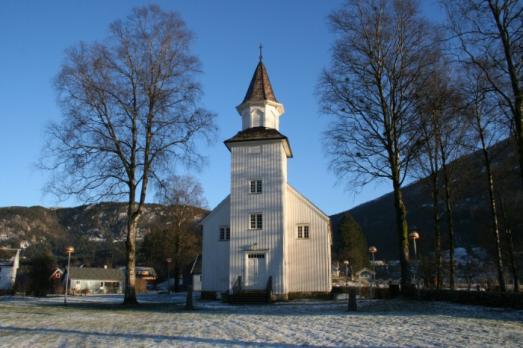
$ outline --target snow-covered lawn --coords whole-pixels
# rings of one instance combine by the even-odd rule
[[[460,347],[487,346],[514,347],[523,345],[523,311],[468,306],[439,302],[434,303],[398,300],[382,301],[359,301],[359,312],[352,313],[346,312],[346,303],[339,301],[296,301],[266,306],[232,306],[216,301],[195,301],[196,311],[183,311],[184,294],[170,296],[166,295],[151,295],[141,297],[142,306],[130,309],[119,306],[121,298],[117,296],[93,296],[71,298],[69,307],[64,307],[62,298],[39,299],[19,297],[0,297],[0,347],[107,347],[229,346],[291,347],[298,346],[451,346]]]

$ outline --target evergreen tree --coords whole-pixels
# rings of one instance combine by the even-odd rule
[[[51,282],[50,277],[53,270],[55,263],[54,257],[50,253],[44,252],[31,258],[30,278],[30,282],[31,292],[34,296],[41,297],[45,297],[48,293],[51,286]]]
[[[337,240],[334,246],[334,255],[335,259],[341,262],[345,260],[349,260],[352,268],[352,271],[355,272],[368,265],[367,242],[359,224],[354,219],[350,213],[346,212],[342,217],[338,227]]]

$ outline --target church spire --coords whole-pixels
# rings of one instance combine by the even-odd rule
[[[276,98],[270,82],[268,74],[266,69],[262,61],[262,47],[260,44],[260,54],[259,59],[260,59],[252,78],[249,87],[245,96],[242,102],[242,104],[246,102],[269,101],[278,102]]]
[[[241,104],[236,107],[236,109],[242,118],[242,130],[259,127],[276,129],[279,130],[279,118],[284,112],[284,106],[277,101],[272,88],[267,71],[262,61],[263,57],[262,44],[259,47],[260,50],[259,61],[253,75],[247,92]]]

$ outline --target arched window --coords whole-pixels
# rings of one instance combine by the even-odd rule
[[[252,127],[259,127],[263,125],[262,123],[263,121],[263,112],[259,110],[257,110],[253,113],[252,118]]]

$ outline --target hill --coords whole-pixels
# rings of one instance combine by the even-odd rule
[[[120,259],[123,252],[121,245],[125,240],[126,232],[126,204],[106,202],[69,208],[46,208],[38,206],[30,207],[10,207],[0,208],[0,246],[23,248],[25,256],[29,256],[38,250],[46,249],[58,256],[63,254],[64,247],[69,244],[75,245],[77,252],[82,254],[93,263],[111,263],[116,258]],[[154,204],[146,204],[142,218],[138,226],[138,239],[141,239],[155,228],[163,228],[176,222],[169,206]],[[193,208],[194,218],[199,219],[207,214],[206,210],[198,208]]]
[[[458,159],[450,164],[453,181],[452,188],[456,242],[456,246],[468,248],[477,246],[492,250],[494,243],[490,227],[490,214],[485,174],[480,152],[475,152]],[[523,246],[523,215],[519,214],[522,208],[523,196],[517,159],[512,146],[507,140],[491,148],[497,188],[498,209],[502,200],[506,220],[514,233],[516,250],[521,250]],[[354,217],[361,227],[369,245],[375,245],[378,249],[377,257],[387,259],[397,259],[399,247],[395,229],[395,221],[392,192],[371,201],[362,204],[347,211]],[[429,181],[425,177],[402,188],[408,212],[408,220],[410,228],[414,227],[421,233],[420,252],[432,252],[434,243],[431,190]],[[441,223],[441,227],[443,242],[442,247],[446,250],[448,243],[446,232],[446,217],[444,213],[444,202],[440,199]],[[335,227],[345,211],[331,216]]]

